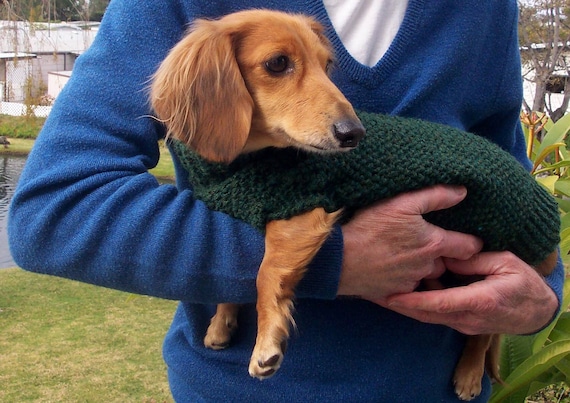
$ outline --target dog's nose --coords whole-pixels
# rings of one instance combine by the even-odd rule
[[[353,148],[357,146],[360,140],[364,137],[365,133],[365,129],[359,121],[350,119],[339,121],[333,125],[334,133],[335,138],[339,140],[341,148]]]

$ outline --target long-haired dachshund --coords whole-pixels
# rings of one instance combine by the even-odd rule
[[[310,17],[265,10],[249,10],[228,15],[218,20],[198,20],[192,26],[188,34],[175,46],[154,75],[151,87],[151,102],[158,118],[167,128],[167,136],[181,141],[206,159],[215,162],[230,163],[240,155],[269,147],[295,147],[319,153],[348,151],[357,146],[366,133],[350,103],[327,76],[332,60],[331,46],[324,35],[322,26]],[[291,324],[294,290],[309,264],[330,233],[340,212],[328,213],[321,207],[287,220],[270,221],[266,226],[265,253],[257,278],[258,335],[249,366],[249,375],[262,379],[272,376],[281,365]],[[469,400],[480,393],[487,351],[498,351],[499,339],[494,335],[469,337],[464,353],[456,369],[454,380],[458,394],[462,399]],[[238,305],[226,303],[218,306],[204,339],[205,346],[214,349],[226,348],[237,325]],[[491,376],[498,379],[496,354],[487,364]]]

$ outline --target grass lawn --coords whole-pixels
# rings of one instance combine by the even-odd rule
[[[28,273],[18,269],[0,269],[0,386],[0,402],[7,402],[171,402],[161,350],[162,340],[171,320],[176,302],[124,293],[57,278]]]
[[[0,145],[0,155],[11,155],[24,156],[28,154],[32,147],[34,143],[34,139],[29,139],[9,138],[10,144],[7,149]]]
[[[150,174],[151,173],[159,179],[174,180],[175,176],[174,173],[174,169],[172,159],[167,147],[166,147],[162,141],[160,144],[160,158],[158,163],[156,167],[150,170]]]

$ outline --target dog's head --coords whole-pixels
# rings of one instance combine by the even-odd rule
[[[355,147],[365,132],[351,105],[329,78],[327,73],[332,61],[331,47],[324,35],[322,26],[310,17],[265,10],[249,10],[228,15],[219,20],[196,20],[188,33],[172,50],[154,75],[151,90],[151,103],[158,117],[167,127],[168,135],[185,143],[208,160],[229,163],[240,154],[268,147],[285,147],[292,146],[312,151],[333,151],[348,150]]]

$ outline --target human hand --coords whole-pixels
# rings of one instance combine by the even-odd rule
[[[558,307],[558,301],[554,292],[534,269],[510,252],[486,252],[475,255],[470,260],[442,259],[447,269],[458,274],[484,276],[484,279],[465,286],[432,291],[416,292],[391,296],[386,300],[376,301],[388,308],[405,315],[426,323],[442,324],[469,335],[494,333],[527,334],[538,331],[552,319]]]
[[[354,296],[378,302],[393,294],[408,293],[416,289],[422,279],[439,277],[445,270],[442,257],[468,259],[482,249],[482,241],[473,236],[443,229],[425,221],[421,214],[451,207],[459,203],[466,195],[466,188],[441,185],[403,194],[358,211],[350,222],[343,226],[344,246],[344,257],[338,291],[338,295]]]

